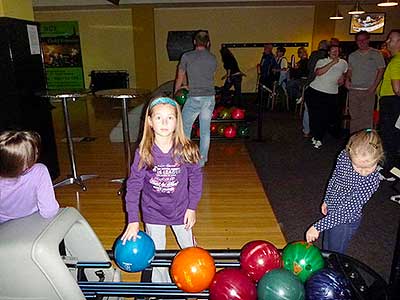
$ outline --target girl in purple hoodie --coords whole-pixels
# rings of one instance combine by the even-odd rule
[[[182,116],[179,105],[172,99],[165,97],[161,97],[151,100],[146,112],[143,137],[136,152],[130,175],[127,181],[127,191],[125,199],[128,218],[128,225],[121,238],[124,241],[136,238],[139,230],[139,205],[146,232],[152,237],[157,250],[164,250],[166,246],[166,225],[171,226],[180,247],[184,248],[194,246],[194,241],[192,233],[192,229],[196,221],[196,211],[202,192],[202,171],[199,164],[200,154],[197,145],[185,137],[183,130]],[[152,282],[171,282],[167,268],[153,268]]]

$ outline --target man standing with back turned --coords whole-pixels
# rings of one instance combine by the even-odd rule
[[[200,149],[201,159],[200,163],[203,167],[208,159],[208,153],[210,142],[210,126],[212,114],[215,104],[215,97],[214,76],[217,65],[217,61],[215,56],[209,52],[210,42],[208,32],[199,29],[194,38],[195,49],[191,51],[184,53],[181,58],[178,68],[175,84],[175,92],[185,86],[187,76],[189,94],[182,111],[183,122],[185,135],[190,138],[192,127],[195,120],[199,115],[200,131]]]
[[[368,32],[364,31],[361,31],[356,34],[355,39],[358,49],[349,55],[349,67],[346,79],[346,86],[349,91],[349,110],[351,118],[350,125],[350,133],[353,133],[362,129],[368,128],[372,128],[373,122],[373,111],[375,103],[375,99],[376,89],[384,73],[385,63],[383,56],[378,50],[369,47],[369,40],[370,36]]]

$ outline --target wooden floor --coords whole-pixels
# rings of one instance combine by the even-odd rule
[[[194,228],[194,233],[199,246],[209,249],[240,249],[246,242],[257,239],[268,240],[280,248],[284,247],[286,243],[278,224],[244,144],[239,141],[212,141],[209,158],[209,162],[204,169],[204,182],[203,195],[198,208],[197,215],[198,221]],[[103,244],[105,249],[110,249],[118,235],[123,231],[125,224],[125,214],[123,210],[123,201],[116,193],[120,185],[109,182],[110,179],[123,176],[124,170],[123,143],[110,143],[108,135],[112,127],[118,122],[121,113],[119,109],[111,105],[104,100],[89,97],[85,100],[69,103],[73,136],[91,136],[96,138],[95,141],[75,143],[78,174],[98,174],[98,178],[86,181],[88,190],[84,192],[74,185],[57,188],[56,195],[61,206],[72,206],[77,208],[87,220],[94,230]],[[64,178],[70,171],[66,143],[61,140],[65,137],[61,107],[57,104],[53,113],[61,174],[60,179]],[[178,249],[177,245],[168,230],[167,249]],[[135,276],[123,276],[131,281]]]

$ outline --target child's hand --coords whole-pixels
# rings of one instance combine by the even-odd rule
[[[323,215],[327,215],[327,205],[324,201],[321,206],[321,211]]]
[[[126,240],[131,240],[135,241],[139,230],[139,222],[132,222],[134,223],[129,223],[124,233],[121,238],[122,241],[124,246],[126,242]]]
[[[188,230],[192,228],[196,222],[196,212],[195,210],[187,209],[185,214],[184,219],[185,229]]]
[[[306,235],[306,241],[309,243],[311,243],[317,240],[320,232],[313,226],[312,226],[307,230]]]

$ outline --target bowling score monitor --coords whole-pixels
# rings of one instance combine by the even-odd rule
[[[350,22],[350,34],[355,34],[361,31],[365,31],[371,34],[383,34],[386,20],[386,16],[384,12],[380,12],[376,13],[366,13],[359,15],[352,15]]]

